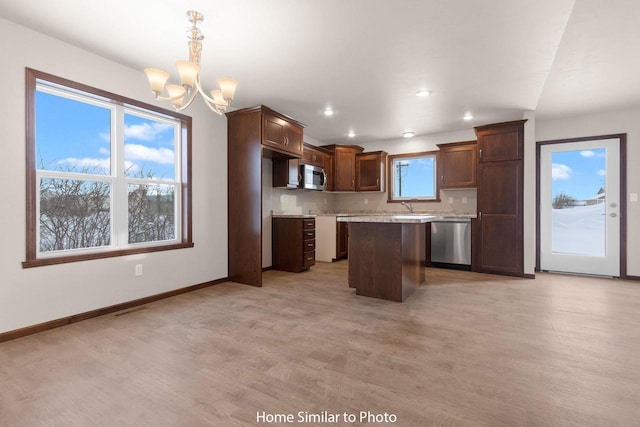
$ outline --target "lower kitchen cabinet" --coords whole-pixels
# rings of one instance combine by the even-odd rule
[[[344,259],[348,257],[348,223],[344,222],[336,222],[336,259]]]
[[[280,270],[292,272],[299,272],[307,270],[315,264],[315,248],[316,244],[315,237],[315,218],[275,217],[272,220],[272,268],[276,270]]]

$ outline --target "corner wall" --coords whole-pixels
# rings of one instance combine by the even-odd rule
[[[640,193],[640,133],[640,108],[572,117],[554,120],[546,120],[538,119],[536,125],[536,141],[542,141],[571,138],[596,136],[623,133],[627,133],[627,270],[627,274],[633,276],[640,276],[640,220],[640,203],[629,201],[629,193]]]
[[[155,103],[142,70],[135,70],[0,18],[0,39],[7,41],[0,51],[0,80],[12,83],[5,86],[5,100],[0,104],[2,156],[3,166],[0,170],[0,180],[5,184],[0,187],[0,223],[3,227],[3,238],[0,247],[0,333],[184,287],[227,277],[227,200],[226,119],[214,115],[198,100],[185,112],[193,117],[193,161],[192,168],[194,248],[167,251],[24,269],[20,263],[25,260],[25,66],[148,103]],[[144,276],[134,277],[134,264],[143,264]]]

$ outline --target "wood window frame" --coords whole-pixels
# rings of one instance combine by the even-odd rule
[[[191,185],[192,121],[191,117],[96,88],[80,83],[27,67],[25,71],[26,141],[26,259],[22,264],[23,268],[35,267],[106,258],[193,247],[192,232],[192,190]],[[161,244],[153,243],[152,245],[129,248],[121,248],[81,254],[44,257],[38,257],[37,214],[37,194],[38,190],[36,156],[36,92],[38,79],[67,88],[79,91],[102,98],[113,104],[147,110],[176,119],[180,122],[181,136],[180,150],[181,168],[180,184],[182,196],[180,209],[181,213],[181,224],[175,225],[181,229],[181,237],[179,243]]]
[[[388,196],[387,203],[400,203],[404,202],[421,203],[441,202],[439,181],[437,178],[438,174],[439,156],[439,150],[435,150],[431,151],[417,152],[388,155],[387,159],[387,182],[388,187],[387,196]],[[394,160],[400,158],[415,158],[417,157],[433,157],[435,161],[434,176],[434,187],[435,197],[432,199],[421,198],[403,199],[395,199],[394,196],[395,185],[393,165]]]

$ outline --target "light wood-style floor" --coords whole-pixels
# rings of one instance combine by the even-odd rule
[[[297,274],[272,271],[264,273],[264,288],[227,283],[161,301],[123,315],[108,315],[36,335],[0,344],[0,426],[255,426],[257,413],[294,414],[296,422],[287,425],[349,425],[349,423],[298,423],[298,412],[395,414],[398,426],[640,426],[640,283],[558,275],[539,274],[537,280],[517,279],[438,269],[427,269],[427,283],[403,304],[356,296],[346,285],[347,262],[317,264],[312,272]],[[350,423],[354,425],[383,425],[370,423]]]

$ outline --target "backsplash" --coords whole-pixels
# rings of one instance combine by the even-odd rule
[[[387,203],[387,193],[336,193],[334,198],[333,211],[346,213],[353,212],[407,212],[407,208],[399,203]],[[476,213],[477,201],[477,193],[475,189],[467,189],[463,190],[441,190],[441,202],[412,202],[414,212],[437,212]]]

